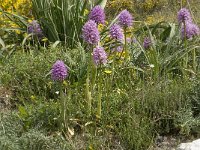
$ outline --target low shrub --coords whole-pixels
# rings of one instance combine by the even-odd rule
[[[85,77],[84,71],[85,69],[84,57],[85,57],[84,51],[76,49],[73,50],[73,53],[70,54],[69,50],[64,48],[52,48],[50,49],[45,49],[38,51],[32,51],[23,53],[19,51],[9,57],[9,59],[4,59],[2,63],[4,66],[1,73],[1,80],[4,86],[11,87],[15,96],[15,100],[27,101],[31,102],[31,97],[41,97],[44,99],[55,98],[56,96],[55,92],[59,89],[56,87],[51,79],[51,74],[50,76],[51,68],[52,64],[58,59],[64,60],[68,64],[70,71],[69,81],[73,84],[83,80],[81,79]],[[83,59],[83,63],[79,64],[77,62]]]
[[[0,149],[3,150],[8,150],[6,149],[15,150],[25,150],[30,149],[35,150],[40,149],[47,150],[64,149],[68,149],[70,150],[74,148],[65,140],[64,140],[62,136],[57,134],[53,135],[48,135],[48,133],[43,131],[39,131],[38,129],[31,129],[27,131],[25,131],[24,132],[22,123],[19,119],[16,114],[13,113],[8,115],[2,114],[0,114],[0,141]]]

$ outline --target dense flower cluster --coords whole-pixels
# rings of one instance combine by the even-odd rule
[[[68,75],[68,71],[66,67],[65,66],[64,62],[60,60],[57,60],[53,66],[51,72],[51,78],[56,81],[60,81],[64,80],[67,76]]]
[[[188,9],[184,8],[183,8],[181,9],[180,9],[177,16],[178,20],[179,23],[188,22],[192,22],[192,18],[190,13]]]
[[[29,34],[32,33],[35,35],[36,35],[40,38],[43,37],[43,33],[41,28],[39,24],[36,20],[34,20],[29,24],[28,28],[28,32]]]
[[[32,4],[30,0],[0,0],[0,5],[2,9],[11,13],[13,13],[15,11],[21,14],[28,16],[30,16],[31,12],[31,10]]]
[[[102,64],[106,64],[107,62],[107,55],[103,47],[96,47],[95,49],[94,47],[93,54],[93,59],[95,64],[97,65]]]
[[[145,37],[144,39],[143,46],[146,50],[147,49],[151,46],[152,42],[151,44],[151,39],[149,37]]]
[[[186,26],[183,25],[181,29],[181,35],[183,39],[186,37],[188,39],[192,38],[194,36],[200,35],[200,31],[199,27],[195,24],[193,23],[189,23],[189,22],[184,25]]]
[[[92,44],[97,44],[99,42],[100,38],[99,32],[97,26],[97,24],[92,20],[90,20],[86,22],[82,29],[82,34],[83,38],[87,43]]]
[[[115,24],[111,26],[110,29],[110,34],[111,38],[121,41],[123,40],[124,36],[123,35],[123,31],[121,27],[119,25]]]
[[[119,20],[119,25],[121,25],[123,27],[128,27],[132,26],[133,22],[133,18],[131,14],[128,12],[130,11],[124,10],[119,14],[119,16],[118,20],[119,18],[118,22]]]
[[[188,9],[184,8],[180,9],[177,16],[179,24],[180,23],[182,23],[181,31],[181,35],[182,39],[186,39],[185,38],[189,39],[200,34],[200,30],[198,26],[197,25],[193,23],[191,15]]]
[[[32,15],[31,10],[32,4],[30,0],[0,0],[0,8],[4,11],[14,14],[21,15],[23,15],[30,18],[31,17],[32,19]],[[1,10],[0,12],[0,28],[20,28],[18,24],[13,21],[12,21],[7,17],[5,16],[7,15],[1,15],[3,14]],[[14,31],[18,34],[22,33],[18,30],[16,30]]]
[[[101,6],[98,5],[94,7],[91,11],[89,15],[89,20],[93,20],[94,21],[98,24],[104,24],[105,22],[105,15],[104,11],[101,7]]]

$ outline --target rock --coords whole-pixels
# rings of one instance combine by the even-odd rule
[[[176,150],[177,146],[177,139],[171,136],[159,136],[161,135],[157,136],[156,140],[155,141],[155,145],[148,150]]]
[[[200,139],[194,141],[193,142],[187,143],[182,143],[179,145],[177,150],[200,150]]]

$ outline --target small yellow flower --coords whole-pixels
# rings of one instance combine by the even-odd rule
[[[30,23],[34,20],[31,19],[29,19],[28,22]]]
[[[105,21],[105,25],[108,25],[108,21]]]
[[[51,88],[53,83],[52,82],[48,82],[48,85],[51,90]]]
[[[117,89],[117,93],[120,94],[123,92],[119,89]]]
[[[37,98],[33,95],[31,95],[30,99],[33,101]]]
[[[47,42],[48,41],[48,37],[47,39],[46,37],[42,39],[43,42]]]
[[[17,34],[21,34],[21,31],[20,30],[16,30],[15,31]]]
[[[154,23],[154,19],[153,16],[148,16],[146,19],[146,23],[149,25],[153,23]]]
[[[96,115],[96,119],[100,119],[101,118],[97,113]]]
[[[91,144],[89,146],[89,150],[94,150]]]
[[[100,32],[104,29],[104,25],[103,24],[99,24],[98,27],[99,32]]]
[[[105,42],[109,42],[110,40],[109,36],[108,38],[107,36],[105,39]]]
[[[89,14],[89,11],[86,9],[84,9],[84,11],[83,15],[85,16]]]
[[[27,37],[28,35],[29,34],[25,33],[24,32],[23,37]]]
[[[68,84],[66,81],[63,81],[63,84],[66,88]]]
[[[105,70],[104,72],[107,74],[111,74],[113,72],[110,70]]]
[[[149,17],[148,15],[145,21],[147,24],[148,25],[154,24],[160,22],[164,20],[164,17],[158,14],[153,15],[155,16],[150,15]]]
[[[121,52],[116,53],[116,56],[124,58],[125,56],[125,51]]]

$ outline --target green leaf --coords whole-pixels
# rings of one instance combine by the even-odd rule
[[[6,48],[5,44],[1,37],[0,38],[0,43],[4,49]]]
[[[108,0],[100,0],[97,4],[99,5],[104,9],[106,5],[107,1]]]
[[[25,108],[26,107],[20,106],[18,108],[19,112],[19,116],[20,118],[24,118],[24,117],[28,116],[28,114]]]
[[[60,42],[61,41],[57,41],[53,43],[52,48],[56,48],[57,46]]]

